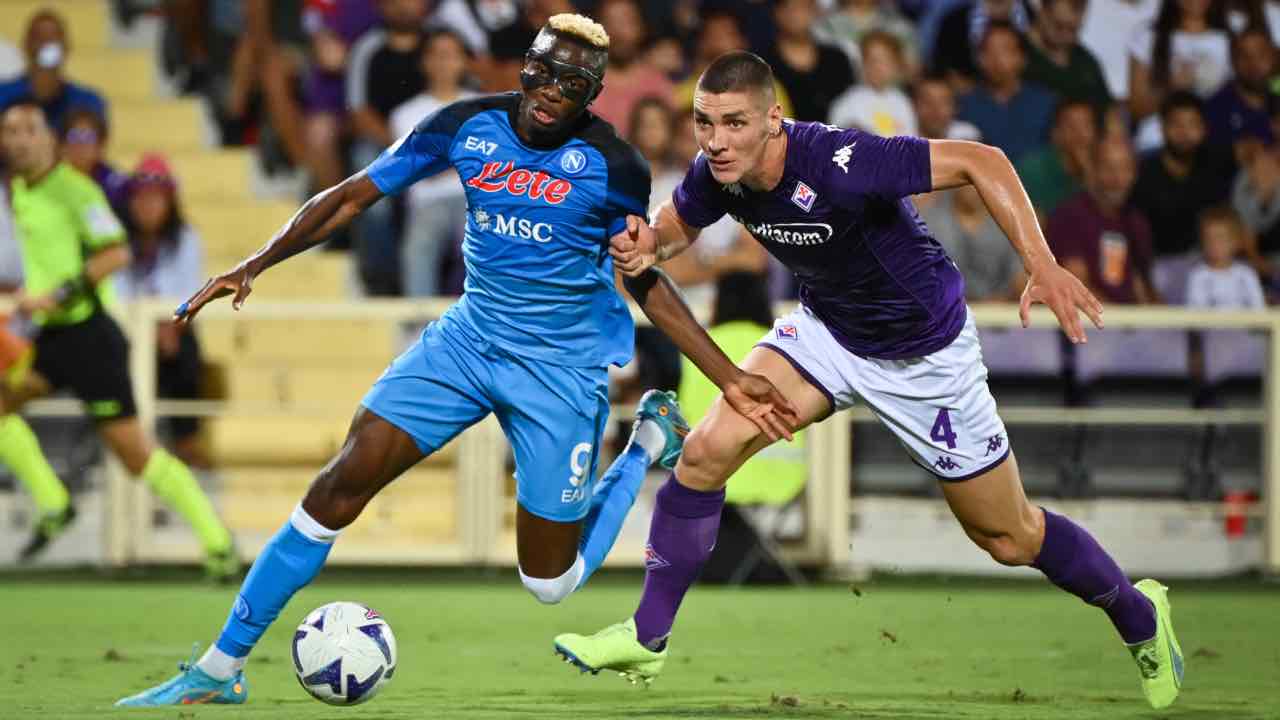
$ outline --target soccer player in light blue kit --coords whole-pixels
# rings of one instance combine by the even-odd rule
[[[626,363],[631,358],[634,328],[626,305],[616,292],[608,242],[647,208],[651,175],[642,157],[585,108],[601,90],[609,40],[602,27],[583,16],[553,15],[532,44],[520,77],[523,91],[460,101],[427,118],[361,172],[312,198],[264,248],[224,275],[213,279],[175,313],[179,321],[189,321],[207,301],[230,294],[239,309],[259,272],[318,243],[379,199],[452,166],[464,183],[469,213],[464,246],[467,277],[464,297],[424,331],[420,341],[395,360],[362,401],[341,451],[321,472],[287,522],[257,558],[213,647],[167,682],[118,702],[126,706],[245,702],[248,692],[242,669],[248,654],[294,593],[316,576],[338,534],[382,487],[470,426],[494,412],[513,448],[517,467],[517,544],[521,581],[542,603],[557,603],[582,584],[605,559],[651,462],[673,468],[688,429],[672,396],[652,390],[642,398],[629,447],[593,487],[601,434],[608,415],[607,365]],[[772,437],[787,435],[788,404],[765,378],[741,372],[720,353],[702,363],[741,412]]]

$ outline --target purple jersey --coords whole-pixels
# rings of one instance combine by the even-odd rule
[[[869,358],[902,359],[931,354],[949,345],[961,331],[966,317],[963,280],[959,270],[929,233],[907,196],[932,189],[928,141],[912,137],[885,138],[857,130],[845,130],[818,123],[786,121],[783,128],[789,137],[782,181],[770,192],[756,192],[738,183],[723,186],[713,178],[706,158],[700,154],[673,195],[674,206],[684,223],[703,228],[728,213],[795,274],[800,284],[800,299],[850,352]]]

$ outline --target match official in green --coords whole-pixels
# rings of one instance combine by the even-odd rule
[[[62,388],[70,389],[84,404],[105,444],[134,477],[138,477],[191,524],[206,552],[206,568],[211,577],[227,577],[239,571],[230,535],[188,467],[170,453],[156,446],[138,421],[128,366],[128,342],[118,325],[103,309],[112,301],[108,276],[131,262],[125,233],[99,187],[91,179],[58,159],[55,137],[40,106],[31,101],[10,105],[0,117],[0,139],[10,170],[13,213],[23,259],[24,285],[19,294],[19,312],[29,315],[39,329],[34,342],[34,361],[23,375],[0,385],[0,427],[9,427],[24,402]],[[75,513],[58,478],[50,472],[23,472],[28,468],[48,467],[37,442],[29,432],[14,434],[22,442],[6,443],[0,457],[37,498],[61,498],[61,508],[41,508],[43,517],[21,558],[28,561],[64,529]]]

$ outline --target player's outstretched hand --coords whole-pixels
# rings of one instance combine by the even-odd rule
[[[1088,342],[1084,327],[1078,313],[1083,312],[1099,330],[1103,328],[1103,306],[1076,276],[1056,263],[1051,263],[1042,270],[1033,271],[1021,296],[1020,315],[1023,327],[1029,326],[1031,304],[1043,303],[1051,309],[1063,330],[1072,343]]]
[[[799,425],[799,414],[792,405],[765,376],[743,373],[723,387],[724,398],[732,408],[752,422],[773,442],[783,438],[793,441],[793,430]]]
[[[637,277],[657,262],[657,239],[656,234],[644,218],[634,215],[628,215],[626,219],[626,228],[610,239],[610,253],[614,260],[616,268],[623,274],[630,277]]]
[[[232,306],[238,311],[252,290],[252,283],[256,274],[247,262],[243,262],[232,270],[208,280],[203,287],[174,311],[174,322],[181,324],[189,323],[207,302],[229,295],[234,295]]]

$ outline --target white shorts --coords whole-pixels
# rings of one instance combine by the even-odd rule
[[[972,314],[968,315],[962,331],[950,345],[932,354],[905,360],[887,360],[861,357],[846,350],[808,309],[802,306],[775,321],[773,329],[757,344],[783,355],[804,378],[827,396],[834,411],[850,408],[860,398],[903,445],[913,461],[945,481],[959,481],[974,478],[1001,463],[1010,451],[1006,430],[986,382],[987,375]]]

